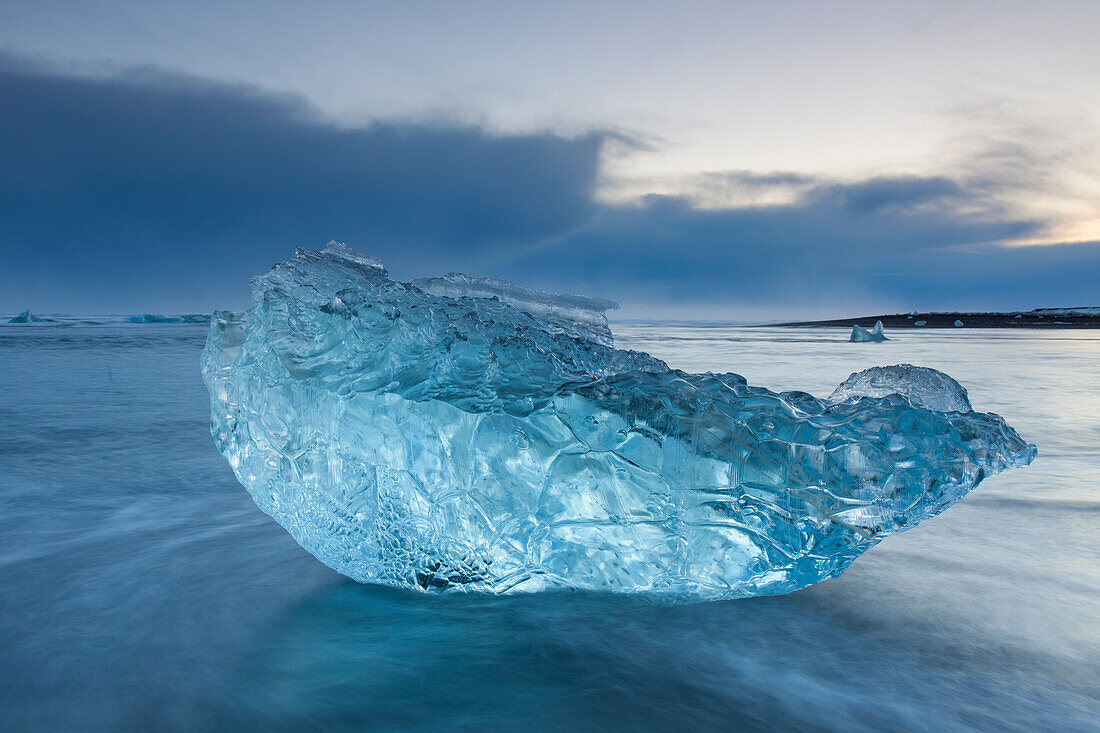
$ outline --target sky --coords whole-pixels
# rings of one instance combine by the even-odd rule
[[[302,246],[318,248],[332,238],[379,257],[399,279],[456,271],[498,275],[532,286],[613,298],[624,306],[618,317],[760,320],[900,311],[1100,305],[1100,2],[782,2],[765,3],[477,2],[0,2],[0,312],[117,313],[203,311],[247,306],[247,280]]]

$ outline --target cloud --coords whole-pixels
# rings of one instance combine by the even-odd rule
[[[1049,226],[1047,220],[1013,215],[986,191],[945,176],[882,176],[854,182],[792,178],[793,200],[785,204],[703,208],[691,197],[650,196],[634,206],[604,206],[586,226],[528,250],[498,267],[510,275],[531,271],[548,284],[578,282],[585,291],[603,293],[626,304],[692,303],[730,313],[735,305],[756,313],[768,309],[789,314],[844,314],[840,309],[865,308],[1014,308],[1096,300],[1095,279],[1100,273],[1100,249],[1094,244],[1014,248],[1003,244],[1033,237]]]
[[[823,204],[846,209],[856,214],[871,214],[887,212],[908,213],[930,207],[955,207],[962,202],[974,199],[957,181],[942,176],[926,177],[913,176],[887,177],[880,176],[853,183],[819,186],[811,190],[809,198]]]
[[[939,173],[842,180],[798,172],[718,171],[686,177],[680,194],[609,204],[596,197],[601,155],[642,149],[623,134],[600,131],[569,137],[549,133],[502,135],[448,122],[380,122],[348,129],[328,120],[302,98],[145,68],[78,74],[0,56],[0,254],[0,310],[144,311],[203,310],[244,304],[247,278],[288,255],[295,245],[317,246],[334,237],[382,258],[399,277],[459,270],[497,274],[527,283],[615,298],[627,306],[691,306],[700,314],[773,311],[796,316],[881,308],[1006,308],[1095,303],[1100,272],[1100,244],[1010,248],[1049,234],[1051,218],[1012,204],[1029,190],[1027,181],[1050,182],[1050,168],[1066,160],[1063,143],[1045,152],[1033,128],[1015,140],[1003,134],[984,147],[975,143]]]
[[[15,309],[49,289],[48,307],[115,307],[189,293],[196,307],[218,292],[243,292],[247,276],[286,256],[294,246],[341,238],[380,255],[397,270],[468,264],[497,247],[532,242],[573,229],[590,219],[603,133],[568,138],[551,134],[493,135],[477,128],[423,123],[377,123],[352,130],[329,122],[302,99],[145,68],[98,76],[75,76],[10,58],[0,60],[0,97],[6,106],[0,118],[0,246],[5,261],[4,306]]]

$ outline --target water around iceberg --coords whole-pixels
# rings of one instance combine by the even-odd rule
[[[648,594],[566,593],[512,594],[417,593],[354,582],[315,560],[277,523],[258,509],[210,438],[210,399],[198,367],[209,327],[196,325],[79,325],[66,328],[0,324],[0,358],[8,387],[0,414],[0,588],[0,729],[25,731],[325,730],[354,732],[514,730],[523,727],[572,733],[618,730],[859,731],[1045,730],[1095,732],[1100,713],[1100,500],[1094,487],[1100,483],[1100,330],[908,329],[874,348],[853,348],[844,329],[730,327],[612,322],[618,347],[646,351],[687,372],[735,368],[752,383],[827,395],[852,372],[903,362],[932,366],[960,380],[976,408],[1001,414],[1041,451],[1030,467],[991,477],[944,513],[873,547],[838,578],[787,595],[672,606]]]
[[[305,250],[253,281],[253,305],[246,313],[216,313],[203,354],[203,372],[211,397],[214,441],[258,504],[322,562],[357,580],[412,588],[511,592],[563,587],[715,598],[785,593],[839,574],[875,543],[946,509],[990,474],[1031,462],[1036,450],[994,414],[926,409],[959,386],[949,379],[884,396],[843,395],[832,400],[750,386],[736,374],[687,374],[641,352],[615,350],[602,313],[606,301],[541,294],[497,280],[457,277],[407,284],[391,280],[380,263],[333,244],[321,252]]]

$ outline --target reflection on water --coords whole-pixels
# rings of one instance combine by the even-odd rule
[[[635,599],[575,594],[501,600],[420,598],[403,592],[357,586],[349,582],[329,587],[287,612],[250,655],[233,687],[245,693],[249,708],[235,710],[243,722],[256,718],[287,726],[369,721],[377,729],[483,729],[529,718],[539,729],[580,730],[613,728],[768,729],[782,727],[856,729],[1040,726],[1053,721],[1085,727],[1090,680],[1074,679],[1049,652],[1016,647],[976,628],[946,626],[952,610],[929,604],[919,618],[897,601],[922,602],[911,594],[869,603],[882,590],[866,583],[858,592],[808,592],[785,597],[666,607]]]
[[[667,607],[640,599],[572,593],[501,599],[427,596],[353,584],[318,564],[252,504],[208,439],[207,401],[196,364],[205,329],[174,326],[0,330],[7,385],[0,413],[0,728],[471,730],[728,729],[1093,729],[1100,712],[1100,501],[1100,340],[1088,332],[905,332],[886,344],[847,344],[841,331],[638,326],[618,329],[621,345],[650,351],[685,369],[738,372],[754,383],[826,393],[854,369],[905,361],[942,368],[965,383],[977,408],[998,411],[1041,449],[1033,467],[995,477],[943,515],[874,548],[840,578],[789,596]]]

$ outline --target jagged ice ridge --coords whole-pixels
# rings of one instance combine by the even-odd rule
[[[321,253],[305,249],[252,282],[253,304],[245,313],[216,312],[201,363],[210,394],[214,440],[256,502],[320,560],[353,579],[404,587],[499,593],[565,588],[655,593],[689,600],[785,593],[840,574],[860,555],[883,538],[941,512],[994,472],[1030,463],[1036,451],[998,416],[970,411],[964,390],[946,375],[905,365],[865,378],[855,374],[828,399],[750,386],[737,374],[686,374],[644,353],[615,349],[604,314],[608,301],[539,293],[498,279],[457,276],[403,283],[391,279],[380,263],[333,242]]]

